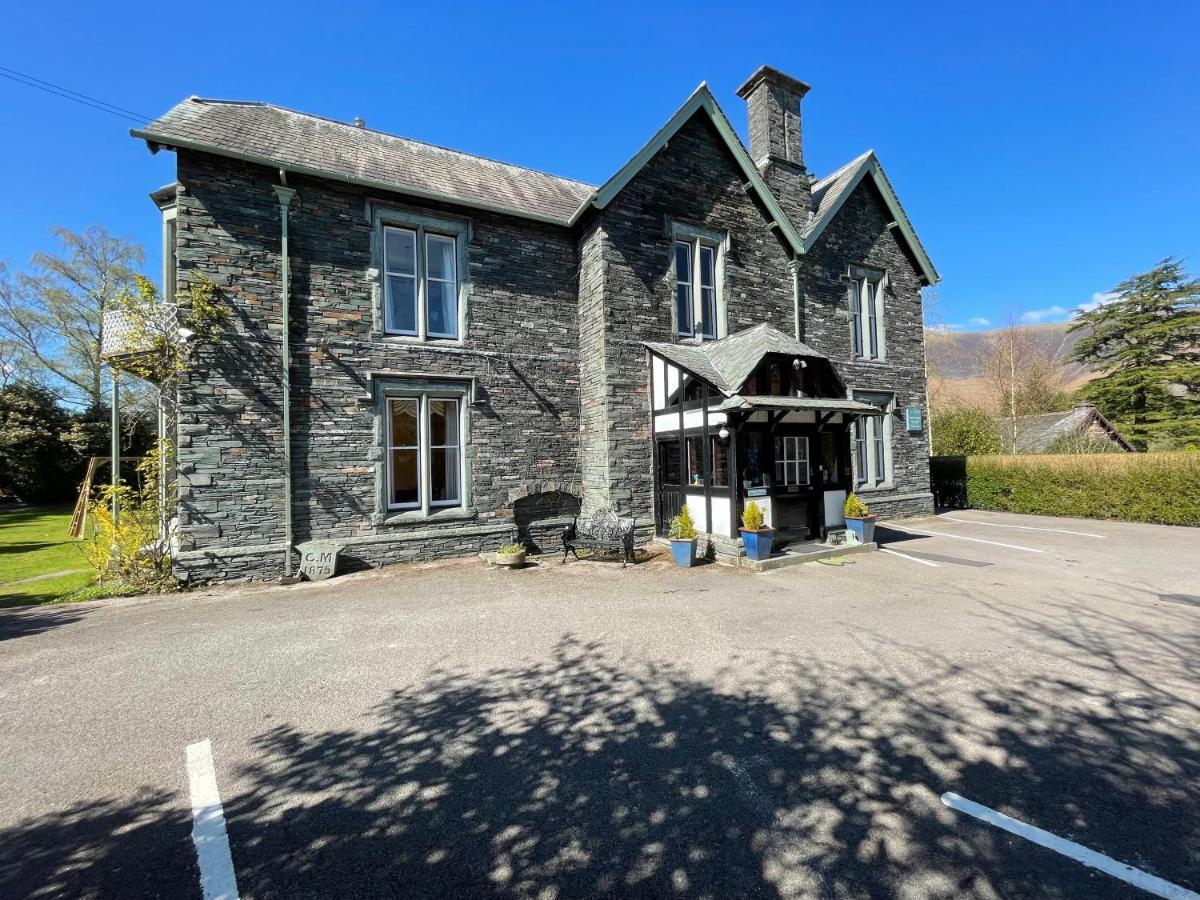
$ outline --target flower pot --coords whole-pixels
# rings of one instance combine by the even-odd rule
[[[672,538],[671,542],[673,559],[676,564],[682,567],[692,567],[695,559],[695,552],[697,539],[678,539]]]
[[[870,543],[874,541],[874,533],[876,521],[876,516],[870,516],[865,518],[858,518],[846,517],[845,522],[848,530],[855,535],[856,539],[861,543]]]
[[[740,530],[744,548],[749,559],[757,561],[763,560],[769,557],[772,550],[774,529],[768,528],[753,531],[742,528]]]
[[[508,567],[518,567],[524,564],[526,559],[526,551],[522,550],[514,553],[497,553],[494,557],[494,562],[498,565]]]

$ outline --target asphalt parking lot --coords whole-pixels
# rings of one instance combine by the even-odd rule
[[[880,527],[882,552],[759,574],[710,566],[678,570],[662,557],[627,569],[603,561],[548,562],[512,573],[475,562],[396,568],[291,588],[268,586],[0,613],[0,897],[199,897],[233,885],[245,897],[1039,897],[1190,896],[1200,884],[1200,530],[968,512]],[[1067,844],[1044,846],[1002,828],[1004,815],[1142,872],[1125,881],[1076,860]],[[997,815],[963,813],[953,795]]]

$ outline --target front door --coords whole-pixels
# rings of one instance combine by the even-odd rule
[[[796,432],[776,434],[774,440],[774,475],[772,496],[773,518],[780,546],[792,541],[809,539],[818,535],[819,529],[814,515],[816,498],[820,487],[813,482],[812,443],[809,434]]]

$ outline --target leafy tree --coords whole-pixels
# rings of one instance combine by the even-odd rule
[[[48,376],[47,381],[65,397],[71,395],[83,406],[97,406],[102,402],[106,384],[100,357],[104,313],[121,295],[133,292],[136,269],[145,261],[143,248],[96,225],[78,234],[62,227],[53,231],[63,246],[61,252],[34,254],[31,272],[19,275],[14,283],[4,281],[0,286],[0,339],[20,350],[28,364],[34,364]]]
[[[1015,391],[1015,407],[1019,416],[1044,414],[1069,409],[1074,405],[1071,393],[1065,389],[1062,367],[1057,360],[1048,354],[1032,352],[1026,362],[1023,376]]]
[[[1095,309],[1078,313],[1069,330],[1083,333],[1073,348],[1073,359],[1094,366],[1102,375],[1080,388],[1079,395],[1096,406],[1139,449],[1200,448],[1200,278],[1189,277],[1178,259],[1167,258],[1150,271],[1129,277],[1115,288],[1116,299]]]
[[[9,495],[27,502],[45,502],[62,499],[70,494],[73,486],[65,474],[74,460],[74,454],[63,442],[63,435],[69,427],[69,415],[59,406],[54,393],[41,386],[24,381],[0,389],[0,496]]]
[[[975,407],[959,407],[936,412],[931,423],[933,438],[933,456],[960,456],[998,454],[1003,450],[999,424],[996,419],[985,410]]]
[[[1084,431],[1079,433],[1064,435],[1054,440],[1047,448],[1046,453],[1051,454],[1092,454],[1125,452],[1123,448],[1112,440],[1105,436]]]

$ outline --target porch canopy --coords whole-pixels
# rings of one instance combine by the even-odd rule
[[[809,411],[823,414],[838,413],[851,416],[878,415],[880,411],[878,406],[850,399],[773,396],[746,396],[734,395],[723,402],[716,408],[720,411],[787,410]]]

